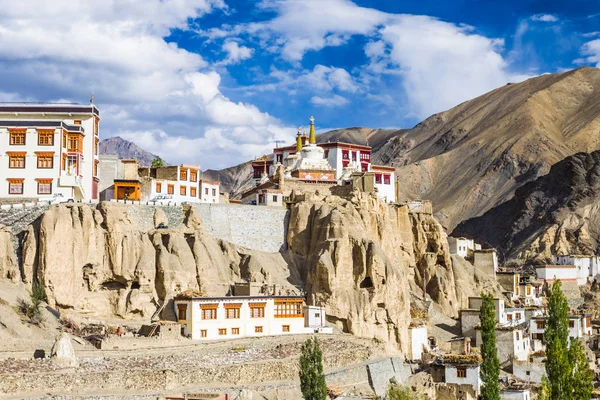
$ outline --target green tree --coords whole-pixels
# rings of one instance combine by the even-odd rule
[[[300,360],[300,373],[299,371],[301,389],[304,399],[309,400],[325,400],[327,397],[327,388],[325,378],[323,371],[322,358],[322,352],[317,338],[315,336],[313,339],[309,339],[302,345]]]
[[[164,166],[164,162],[159,156],[152,161],[152,167],[160,167]]]
[[[481,331],[482,340],[481,351],[483,362],[481,366],[481,378],[483,382],[482,395],[483,400],[500,400],[498,381],[499,375],[499,363],[496,344],[496,312],[493,298],[491,294],[482,294],[482,303],[480,311]]]
[[[571,382],[571,373],[572,369],[570,365],[568,346],[569,342],[568,333],[568,326],[569,322],[568,311],[568,302],[562,290],[562,285],[560,280],[556,280],[552,286],[548,303],[548,317],[546,321],[545,334],[547,359],[545,367],[547,376],[547,388],[548,398],[555,400],[570,399],[572,391]]]
[[[594,387],[593,386],[593,374],[589,367],[584,346],[580,340],[572,340],[569,352],[569,357],[572,370],[572,374],[571,376],[572,382],[571,386],[573,391],[571,399],[576,400],[588,400],[591,398]]]

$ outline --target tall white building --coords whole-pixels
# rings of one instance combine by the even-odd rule
[[[94,104],[85,105],[70,103],[0,103],[0,198],[29,198],[33,199],[59,194],[79,200],[98,199],[98,176],[97,172],[99,133],[99,111]]]

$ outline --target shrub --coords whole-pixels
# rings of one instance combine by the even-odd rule
[[[386,399],[391,400],[421,400],[426,398],[419,393],[415,392],[410,388],[405,386],[397,385],[393,385],[388,388],[387,395]]]

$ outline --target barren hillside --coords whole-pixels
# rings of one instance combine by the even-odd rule
[[[454,234],[469,236],[499,248],[509,257],[521,256],[531,260],[545,261],[551,259],[553,254],[593,254],[598,252],[600,243],[600,162],[600,150],[590,153],[580,153],[567,158],[553,166],[548,174],[519,188],[512,199],[490,210],[483,215],[463,222],[456,229]]]
[[[592,151],[600,148],[600,69],[584,67],[564,73],[540,76],[517,84],[509,84],[441,113],[432,116],[412,129],[394,137],[375,153],[374,162],[397,166],[401,199],[423,198],[432,200],[438,219],[450,230],[461,221],[478,215],[512,197],[515,189],[549,171],[550,166],[568,156],[581,151]]]

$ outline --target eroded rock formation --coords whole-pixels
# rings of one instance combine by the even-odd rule
[[[162,210],[104,202],[96,207],[78,204],[54,206],[43,215],[36,225],[39,229],[31,226],[23,237],[21,275],[28,284],[37,279],[45,285],[50,304],[58,308],[90,312],[97,316],[150,317],[160,305],[171,300],[178,292],[190,289],[212,296],[225,296],[233,283],[247,280],[280,285],[290,290],[304,288],[309,304],[326,305],[330,321],[346,331],[362,337],[376,338],[402,350],[406,350],[411,298],[416,293],[420,296],[423,287],[447,315],[455,316],[466,296],[478,294],[486,278],[477,276],[468,262],[457,272],[448,254],[446,234],[431,214],[409,212],[407,206],[387,206],[373,195],[354,192],[349,200],[334,196],[310,195],[310,199],[293,205],[290,211],[286,251],[269,253],[246,249],[231,243],[213,238],[202,230],[202,221],[195,208]],[[170,307],[166,307],[162,318],[174,318]],[[155,228],[160,222],[170,228]]]

